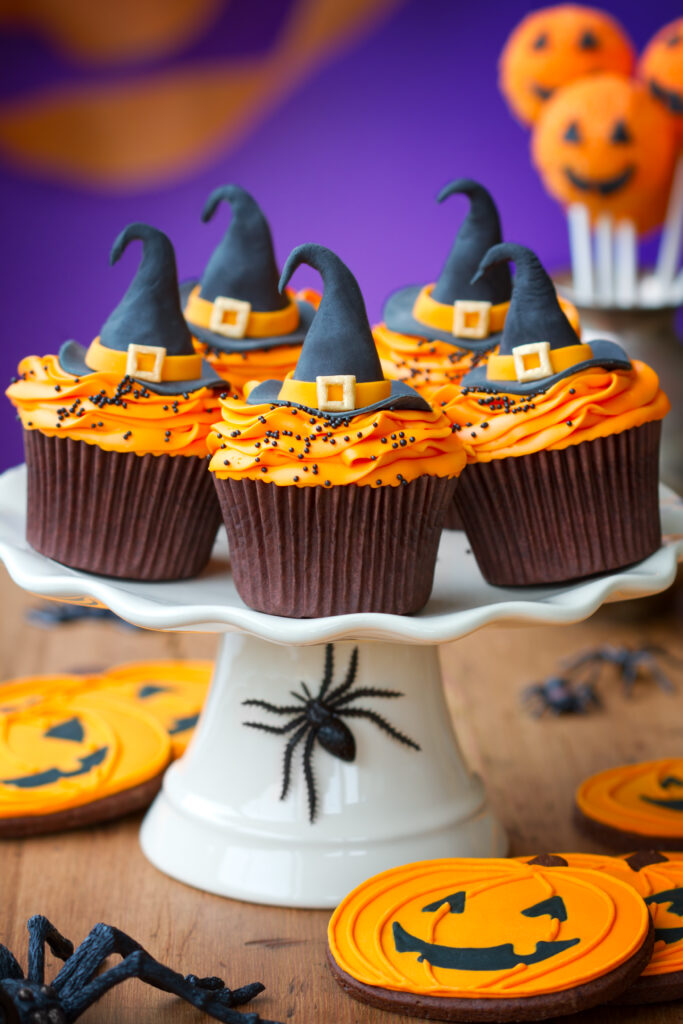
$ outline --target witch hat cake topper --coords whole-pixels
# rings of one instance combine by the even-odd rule
[[[553,283],[537,257],[530,249],[517,244],[501,243],[491,248],[482,260],[475,277],[475,281],[503,262],[515,261],[516,269],[512,298],[502,334],[499,353],[490,356],[487,365],[475,368],[462,379],[463,388],[480,387],[512,394],[542,393],[563,378],[592,367],[631,370],[631,364],[623,349],[615,343],[607,340],[596,340],[583,345],[561,306]]]
[[[63,371],[80,377],[96,371],[107,371],[130,377],[142,383],[151,391],[163,394],[178,394],[203,387],[225,387],[225,383],[195,352],[179,303],[176,261],[172,243],[163,232],[147,224],[134,223],[127,226],[116,239],[110,254],[110,265],[117,262],[131,241],[138,240],[143,243],[143,254],[136,273],[125,294],[87,350],[75,341],[66,342],[59,351],[59,362]]]
[[[284,288],[297,267],[304,263],[316,269],[322,277],[324,285],[322,298],[304,342],[296,368],[284,381],[268,380],[251,389],[247,399],[248,404],[295,405],[331,416],[349,417],[362,413],[391,407],[429,411],[431,406],[414,390],[401,382],[385,380],[370,327],[363,298],[355,277],[337,255],[325,247],[311,243],[297,246],[288,256],[280,281],[280,290]]]
[[[202,222],[209,222],[222,201],[228,202],[232,212],[229,227],[213,253],[200,280],[183,282],[180,291],[186,319],[194,337],[218,351],[239,352],[301,344],[315,312],[310,303],[295,300],[279,290],[277,268],[269,225],[259,205],[249,193],[238,185],[228,184],[215,189],[209,197],[202,212]]]
[[[465,194],[470,200],[469,210],[458,231],[451,250],[435,285],[406,287],[396,292],[387,300],[384,310],[384,320],[388,329],[400,333],[446,342],[460,348],[487,350],[498,344],[511,293],[511,281],[508,267],[502,264],[489,277],[473,283],[472,279],[484,254],[494,245],[501,242],[500,220],[496,206],[489,192],[480,184],[467,177],[453,181],[443,188],[436,199],[440,202],[455,194]]]

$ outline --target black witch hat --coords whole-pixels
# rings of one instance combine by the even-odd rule
[[[511,291],[510,270],[504,265],[499,266],[491,276],[473,283],[472,279],[484,254],[501,240],[500,220],[496,206],[489,192],[480,184],[464,177],[452,182],[443,188],[436,199],[441,202],[453,194],[466,194],[470,201],[470,208],[458,232],[449,255],[435,286],[410,286],[395,292],[386,302],[383,313],[386,325],[390,330],[431,340],[437,340],[474,351],[487,350],[498,344]]]
[[[590,367],[630,370],[631,364],[626,354],[618,344],[607,340],[593,340],[588,344],[582,344],[560,304],[554,285],[536,255],[526,247],[510,243],[503,243],[492,247],[482,260],[475,277],[476,281],[492,269],[511,260],[515,262],[516,270],[511,302],[502,335],[499,354],[491,356],[488,363],[469,372],[462,380],[462,387],[480,387],[512,394],[543,393],[560,380]]]
[[[209,222],[222,200],[230,204],[232,215],[229,227],[211,257],[201,279],[184,282],[180,287],[181,300],[189,326],[194,336],[214,349],[227,352],[244,352],[302,343],[315,310],[308,302],[291,300],[278,289],[278,273],[269,225],[259,205],[251,195],[239,186],[229,184],[213,190],[203,209],[202,221]]]
[[[127,226],[115,241],[110,254],[110,265],[117,262],[131,241],[140,240],[143,244],[143,255],[136,273],[124,296],[104,324],[99,335],[88,349],[74,341],[64,342],[59,353],[59,362],[63,371],[76,376],[84,376],[99,369],[120,373],[121,377],[128,375],[158,394],[179,394],[204,387],[225,387],[225,382],[195,352],[191,336],[180,307],[175,253],[169,238],[158,229],[142,223],[134,223]]]
[[[285,381],[269,380],[258,385],[248,394],[247,403],[255,404],[295,405],[331,416],[346,418],[362,413],[387,408],[429,410],[430,406],[414,389],[401,382],[385,380],[368,320],[363,298],[355,277],[334,252],[320,245],[304,244],[294,249],[287,259],[280,281],[280,289],[284,288],[297,267],[304,263],[316,269],[322,276],[324,287],[322,299],[304,342],[296,368]]]

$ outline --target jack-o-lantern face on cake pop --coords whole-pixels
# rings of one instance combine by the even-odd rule
[[[526,125],[535,122],[547,100],[561,87],[581,77],[599,72],[609,71],[627,75],[631,73],[634,62],[634,53],[631,43],[619,23],[603,11],[578,5],[566,4],[537,10],[524,18],[509,37],[500,58],[500,87],[514,114]]]
[[[616,220],[632,220],[641,233],[656,227],[663,219],[675,158],[675,141],[671,119],[642,84],[617,75],[606,74],[587,78],[565,86],[546,106],[532,134],[532,158],[548,191],[563,204],[581,203],[586,206],[593,222],[603,213]]]
[[[335,910],[327,933],[334,972],[348,991],[377,1005],[387,1005],[370,997],[385,991],[419,995],[423,1009],[429,999],[430,1015],[442,1019],[475,1020],[465,1009],[472,999],[496,1000],[496,1004],[574,989],[613,971],[636,955],[646,941],[649,929],[648,912],[641,898],[624,882],[589,871],[522,865],[512,861],[454,859],[411,864],[380,874],[359,885]],[[432,1011],[446,1008],[451,1002],[450,1015]],[[510,1019],[493,1015],[480,1019]]]
[[[653,97],[663,104],[665,108],[673,117],[679,140],[683,143],[683,17],[663,27],[653,38],[644,51],[639,63],[638,72],[647,85]]]

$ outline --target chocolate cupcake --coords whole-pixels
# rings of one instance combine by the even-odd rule
[[[595,340],[583,345],[558,302],[553,285],[534,253],[520,245],[502,244],[492,248],[481,263],[479,275],[507,260],[514,260],[517,268],[512,298],[498,354],[463,378],[461,388],[442,388],[433,399],[451,419],[468,452],[468,466],[455,500],[481,571],[490,583],[506,586],[557,583],[621,568],[651,555],[661,543],[658,495],[658,454],[661,420],[670,407],[653,369],[630,359],[614,341]]]
[[[181,300],[188,325],[195,339],[195,348],[224,380],[226,389],[241,398],[247,383],[276,377],[281,379],[295,367],[305,335],[320,297],[313,291],[279,293],[278,276],[269,224],[256,200],[240,186],[230,184],[215,189],[209,197],[202,212],[202,221],[209,222],[222,201],[228,202],[232,212],[229,228],[213,252],[201,278],[185,282],[180,286]]]
[[[366,611],[406,614],[418,611],[429,599],[443,519],[466,458],[451,423],[405,384],[384,379],[361,294],[354,276],[335,254],[319,245],[301,245],[290,254],[280,281],[282,289],[301,262],[319,270],[326,288],[294,370],[284,381],[269,380],[251,389],[245,401],[222,399],[223,418],[210,435],[211,467],[226,525],[236,586],[245,603],[258,610],[279,615],[310,617]]]
[[[179,304],[175,254],[167,236],[146,224],[131,224],[118,236],[110,256],[114,264],[132,240],[143,241],[143,257],[126,294],[87,349],[73,341],[63,344],[58,356],[26,357],[7,393],[23,421],[28,479],[27,540],[37,551],[70,567],[114,577],[148,580],[179,579],[197,574],[207,562],[221,518],[207,464],[206,437],[219,408],[217,395],[226,385],[196,353]]]

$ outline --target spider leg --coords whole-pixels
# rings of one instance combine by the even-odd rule
[[[383,698],[399,698],[404,696],[403,692],[371,687],[364,687],[335,698],[331,697],[326,701],[327,705],[334,708],[339,708],[356,699],[372,697]]]
[[[274,734],[286,734],[294,729],[305,720],[305,715],[300,715],[288,723],[280,727],[270,725],[256,722],[244,722],[243,725],[254,728]]]
[[[590,663],[599,662],[606,660],[605,648],[597,648],[582,652],[577,655],[563,659],[562,664],[566,669],[572,670],[581,667],[586,664]]]
[[[301,710],[299,706],[285,706],[275,705],[263,700],[257,699],[250,699],[242,701],[242,706],[250,706],[259,707],[276,714],[288,714],[297,713]]]
[[[325,663],[323,679],[318,695],[318,700],[323,700],[332,682],[334,667],[333,644],[327,644],[325,652]]]
[[[28,966],[27,979],[33,982],[44,983],[45,944],[47,943],[52,953],[60,959],[65,961],[73,955],[74,949],[73,945],[69,940],[62,936],[47,918],[42,915],[34,915],[26,922],[29,935]]]
[[[622,667],[621,676],[626,697],[632,696],[638,673],[638,666],[633,660],[629,659]]]
[[[65,1008],[69,1021],[74,1021],[90,1006],[116,985],[130,978],[136,978],[159,989],[176,995],[218,1020],[231,1024],[268,1024],[256,1013],[241,1013],[232,1007],[233,993],[228,989],[205,985],[191,976],[186,978],[156,960],[142,948],[138,946],[126,955],[122,961],[100,975],[94,978],[64,999]],[[212,983],[215,979],[203,979]],[[125,936],[129,943],[134,942]]]
[[[358,663],[358,648],[356,647],[352,652],[346,677],[342,683],[328,694],[327,701],[335,700],[348,691],[352,686],[356,678]]]
[[[671,693],[675,692],[676,688],[672,681],[653,660],[652,663],[647,666],[652,678],[661,689],[666,692]]]
[[[307,700],[314,700],[313,695],[310,690],[306,683],[302,680],[301,686]]]
[[[293,754],[296,747],[311,726],[305,720],[304,723],[294,735],[289,740],[285,748],[283,764],[283,782],[279,800],[284,800],[288,792],[291,779],[291,766]]]
[[[62,998],[67,1002],[91,980],[105,960],[114,953],[124,956],[142,948],[136,941],[114,927],[101,923],[97,923],[83,941],[65,963],[52,983],[52,987],[62,994]]]
[[[0,944],[0,981],[8,979],[17,980],[24,980],[24,975],[23,970],[10,950],[6,947]]]
[[[317,807],[317,796],[315,786],[315,782],[312,765],[312,753],[317,733],[313,729],[307,738],[303,755],[303,765],[304,773],[307,789],[309,812],[309,822],[313,823],[315,818]]]
[[[419,745],[389,724],[382,716],[373,711],[363,709],[345,708],[339,713],[344,716],[368,719],[399,742],[411,747],[416,750],[422,750]]]

